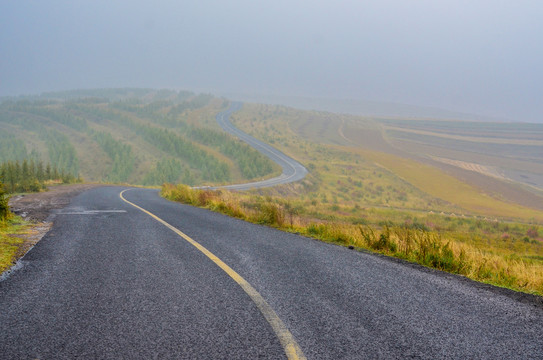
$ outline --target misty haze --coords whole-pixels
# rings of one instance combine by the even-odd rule
[[[256,2],[247,0],[230,2],[212,1],[179,2],[175,1],[144,2],[140,1],[47,2],[3,1],[0,5],[0,79],[0,96],[32,94],[48,91],[88,88],[133,87],[185,89],[260,101],[275,102],[290,97],[327,99],[326,105],[334,100],[354,102],[346,111],[362,114],[367,110],[386,116],[386,103],[410,105],[409,110],[392,106],[391,115],[418,116],[412,106],[437,108],[449,111],[443,115],[451,118],[451,112],[518,121],[541,122],[543,106],[541,100],[543,77],[540,66],[543,61],[543,45],[540,39],[543,4],[533,1],[505,2],[485,1],[386,1],[375,3],[352,1],[293,1]],[[326,106],[326,110],[341,111],[340,107]],[[309,106],[316,107],[323,101],[313,101]],[[421,110],[421,116],[436,114]]]
[[[1,358],[153,358],[250,359],[472,358],[509,359],[540,358],[543,353],[543,75],[543,3],[534,1],[255,1],[22,1],[0,1],[0,344]]]

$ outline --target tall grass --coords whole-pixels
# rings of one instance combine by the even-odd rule
[[[494,250],[490,245],[484,250],[465,242],[458,241],[453,238],[444,238],[442,234],[424,227],[407,224],[396,226],[385,223],[381,226],[377,225],[358,225],[338,220],[317,220],[304,214],[301,209],[282,199],[237,193],[221,190],[217,191],[194,189],[184,185],[175,185],[165,184],[162,188],[162,196],[171,200],[206,208],[255,223],[263,224],[346,246],[350,246],[400,258],[429,267],[465,276],[475,280],[536,294],[543,295],[543,263],[539,261],[529,261]]]
[[[8,219],[0,220],[0,274],[11,267],[15,263],[16,259],[22,255],[21,251],[24,239],[18,235],[28,230],[28,223],[25,222],[19,217],[11,215]]]

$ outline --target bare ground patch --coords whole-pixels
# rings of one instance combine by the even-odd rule
[[[457,179],[477,188],[482,192],[502,200],[530,208],[539,210],[543,210],[543,197],[540,196],[507,179],[493,166],[488,166],[461,161],[452,160],[446,161],[441,157],[436,158],[429,153],[425,155],[405,151],[390,144],[382,137],[380,131],[367,129],[344,128],[343,131],[347,139],[352,141],[362,147],[418,161],[435,167],[444,171]]]
[[[392,146],[384,139],[380,129],[359,128],[357,127],[343,126],[341,129],[343,134],[343,138],[362,147],[370,150],[382,152],[400,156],[405,156],[405,154]]]
[[[40,222],[45,222],[53,210],[63,208],[68,205],[73,197],[83,192],[102,185],[94,184],[76,184],[72,185],[61,185],[49,187],[47,192],[32,193],[23,195],[18,195],[11,197],[9,203],[11,211],[29,221]]]
[[[33,193],[13,196],[9,202],[10,207],[12,212],[30,222],[29,228],[22,234],[12,235],[18,237],[24,240],[17,252],[15,261],[23,256],[51,229],[52,223],[49,218],[53,210],[64,208],[71,202],[72,198],[83,192],[102,185],[92,184],[76,184],[72,185],[62,185],[50,187],[47,192]]]
[[[543,210],[543,197],[540,196],[512,182],[485,174],[481,172],[475,171],[433,160],[427,159],[425,163],[432,165],[443,170],[447,173],[466,183],[476,187],[482,191],[499,199],[526,207],[538,210]]]
[[[467,170],[477,172],[484,175],[491,177],[497,178],[503,180],[509,180],[494,167],[468,162],[443,158],[438,157],[429,155],[433,160],[454,166]]]

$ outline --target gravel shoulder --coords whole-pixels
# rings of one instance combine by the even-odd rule
[[[75,184],[71,185],[61,185],[49,187],[47,192],[32,193],[21,195],[16,195],[11,197],[9,203],[12,212],[28,221],[37,222],[47,222],[52,210],[61,209],[69,204],[72,198],[83,192],[103,185],[95,184]]]
[[[61,209],[68,205],[74,197],[85,191],[101,186],[100,184],[74,184],[70,185],[61,185],[49,187],[47,192],[33,193],[12,196],[9,201],[9,205],[12,212],[30,223],[28,229],[22,234],[15,235],[25,240],[17,252],[17,260],[25,255],[52,227],[52,216],[53,210]]]

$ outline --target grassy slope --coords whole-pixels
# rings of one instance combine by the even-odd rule
[[[355,156],[385,168],[396,177],[395,184],[385,184],[400,189],[406,182],[430,198],[442,200],[449,204],[446,208],[434,207],[426,201],[422,203],[412,199],[399,204],[391,204],[385,193],[377,201],[383,205],[438,211],[449,210],[483,216],[543,222],[543,212],[500,199],[489,191],[485,192],[448,174],[437,168],[414,160],[408,157],[402,157],[400,153],[387,144],[379,144],[375,141],[364,141],[363,145],[348,141],[351,134],[347,128],[347,139],[342,138],[340,131],[343,122],[349,121],[369,132],[376,131],[380,124],[366,119],[340,115],[335,118],[333,114],[301,111],[279,107],[253,105],[244,107],[243,114],[236,115],[237,125],[254,135],[270,142],[306,163],[310,162],[332,164],[343,163],[342,159],[348,159],[352,167],[358,167],[353,160]],[[329,149],[335,149],[345,155],[332,157],[328,156],[312,157],[309,152],[299,151],[316,143]],[[353,173],[359,180],[382,184],[381,179],[375,178],[373,171],[368,174]],[[337,171],[327,172],[330,180],[339,175]],[[429,202],[433,204],[442,203],[438,201]],[[258,115],[264,120],[257,121]],[[399,190],[402,194],[406,190]]]
[[[538,227],[543,221],[543,212],[500,199],[491,192],[487,193],[437,168],[405,156],[381,137],[382,129],[377,121],[349,116],[296,110],[273,106],[248,104],[234,116],[234,124],[255,136],[271,143],[303,163],[311,170],[310,176],[300,183],[273,189],[255,191],[240,200],[240,204],[259,204],[258,196],[267,196],[270,201],[282,206],[286,200],[289,208],[296,208],[300,217],[297,231],[307,233],[312,223],[336,224],[346,235],[308,234],[322,238],[341,239],[342,244],[354,244],[373,249],[373,245],[360,238],[359,226],[370,226],[379,238],[386,224],[395,228],[424,229],[436,234],[451,245],[457,258],[461,253],[470,258],[470,270],[461,273],[475,279],[526,291],[543,292],[543,245],[542,232]],[[364,146],[348,139],[355,134],[364,134]],[[407,255],[384,249],[385,253],[403,257]],[[402,244],[399,236],[392,235],[396,244]],[[361,133],[355,133],[354,128],[361,128]]]
[[[190,106],[177,114],[173,120],[168,111],[176,105],[194,99],[198,102],[198,96],[189,96],[180,102],[176,100],[176,94],[172,92],[155,92],[150,90],[128,91],[122,89],[109,91],[98,90],[92,93],[102,93],[112,96],[110,103],[100,100],[71,100],[67,103],[55,101],[33,103],[34,106],[49,113],[44,114],[26,110],[23,105],[21,110],[8,110],[0,115],[0,130],[7,131],[24,141],[29,152],[33,149],[39,153],[43,161],[48,162],[47,146],[41,134],[53,129],[67,135],[70,142],[74,145],[79,161],[81,175],[87,181],[104,181],[112,169],[113,160],[98,144],[92,135],[92,130],[110,134],[119,143],[131,146],[134,163],[134,169],[126,181],[135,184],[141,183],[147,173],[153,170],[158,161],[169,158],[176,158],[185,169],[189,170],[195,180],[202,183],[202,171],[197,165],[159,149],[145,139],[126,123],[118,120],[124,118],[137,124],[164,129],[182,136],[183,123],[198,127],[221,131],[215,120],[215,116],[225,105],[224,100],[212,99],[205,105]],[[244,182],[252,179],[245,178],[236,159],[226,156],[218,151],[216,147],[186,139],[189,143],[227,166],[230,172],[229,182]],[[62,116],[67,114],[74,118],[85,119],[86,128],[56,120],[47,115],[52,112]],[[115,107],[115,101],[122,99],[135,106],[125,109]],[[140,112],[145,106],[158,104],[156,109],[145,112]],[[51,95],[53,97],[70,97],[71,93]],[[270,176],[279,172],[278,168],[274,167],[273,173],[262,175]],[[140,98],[128,98],[132,93],[138,93]],[[8,116],[13,116],[16,120],[5,121]],[[162,99],[170,101],[162,103],[156,102]],[[170,122],[163,122],[168,116]]]
[[[479,215],[493,217],[498,217],[507,219],[534,220],[538,222],[543,222],[543,212],[500,200],[482,192],[478,189],[451,176],[434,167],[417,162],[412,160],[400,158],[389,154],[361,150],[360,153],[364,156],[383,166],[415,186],[434,197],[442,199],[467,211]]]

